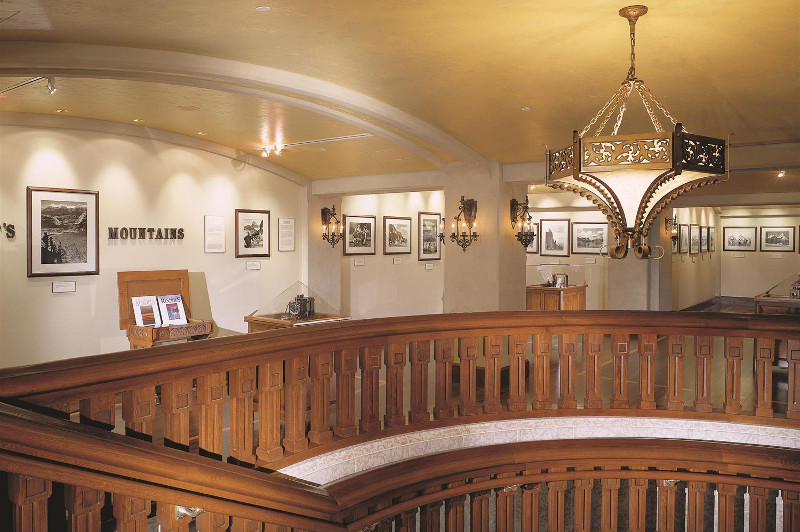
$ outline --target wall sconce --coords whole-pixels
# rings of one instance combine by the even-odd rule
[[[321,209],[322,231],[322,239],[327,242],[333,247],[343,239],[344,227],[336,216],[335,208],[335,204],[330,208],[324,207]]]
[[[464,252],[469,245],[478,239],[478,236],[476,228],[477,200],[473,199],[465,200],[464,196],[461,196],[458,216],[454,216],[455,222],[452,226],[452,231],[449,239],[460,246]],[[461,233],[457,232],[459,221],[461,224]]]
[[[517,240],[526,248],[533,242],[537,235],[536,235],[529,211],[529,203],[526,195],[525,203],[519,203],[514,197],[510,201],[510,216],[512,228],[516,227],[517,223],[519,223],[516,236]]]
[[[441,219],[439,231],[437,236],[441,244],[441,245],[445,245],[444,220],[445,221],[444,217],[441,218]]]
[[[677,215],[674,213],[672,218],[665,218],[664,222],[665,224],[665,230],[667,233],[676,234],[678,229],[677,219]]]

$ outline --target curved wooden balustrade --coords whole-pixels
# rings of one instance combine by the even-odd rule
[[[599,312],[537,313],[511,312],[424,316],[333,323],[76,359],[0,371],[0,394],[74,414],[73,419],[113,431],[119,403],[126,434],[172,447],[245,464],[276,468],[337,448],[390,434],[458,423],[526,417],[592,415],[658,416],[749,422],[798,429],[800,416],[800,322],[793,317],[717,315],[682,313]],[[786,390],[785,403],[773,402],[773,377]],[[777,351],[785,354],[785,368],[772,366]],[[375,513],[362,507],[350,516],[358,522],[370,520],[358,512]]]

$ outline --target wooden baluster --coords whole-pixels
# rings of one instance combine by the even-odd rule
[[[164,414],[164,445],[181,449],[185,451],[189,451],[191,397],[193,384],[191,379],[176,380],[161,385],[161,407]]]
[[[229,371],[228,376],[228,390],[230,401],[230,456],[234,461],[249,464],[255,463],[254,446],[254,398],[257,391],[256,380],[256,366],[251,366]]]
[[[225,399],[226,376],[224,372],[219,372],[201,376],[197,378],[197,401],[201,405],[199,439],[200,454],[221,460],[223,451],[222,441],[223,427],[223,407]]]
[[[452,392],[452,367],[454,356],[454,340],[450,338],[434,340],[434,355],[436,367],[435,396],[434,419],[445,419],[454,417],[454,411],[451,404]]]
[[[503,411],[503,408],[500,397],[501,391],[501,371],[502,365],[501,360],[504,336],[487,336],[484,340],[484,358],[485,362],[484,381],[484,396],[483,407],[485,413],[498,413]]]
[[[569,409],[577,408],[577,402],[575,396],[575,360],[577,352],[577,334],[570,333],[561,335],[559,341],[560,361],[559,365],[560,385],[560,393],[558,403],[558,408]]]
[[[658,484],[658,519],[657,530],[660,532],[674,532],[675,528],[675,503],[676,487],[677,481],[671,480],[660,480]]]
[[[533,360],[534,364],[533,373],[533,377],[531,384],[533,387],[533,409],[549,409],[553,406],[550,400],[550,363],[551,335],[548,329],[533,335]]]
[[[700,412],[711,412],[713,408],[711,402],[711,388],[712,382],[711,365],[713,354],[712,337],[705,335],[695,336],[696,379],[696,397],[694,407],[695,411]]]
[[[800,530],[800,492],[785,491],[782,491],[783,505],[783,519],[784,531],[789,531]]]
[[[638,401],[638,409],[656,409],[655,394],[655,360],[657,349],[657,335],[653,334],[641,334],[639,337],[639,367],[640,395]]]
[[[564,532],[565,528],[566,509],[565,506],[565,493],[567,486],[567,480],[548,481],[548,531],[557,532]],[[563,472],[567,469],[559,468],[551,468],[548,472]]]
[[[489,532],[489,501],[492,490],[484,490],[470,494],[470,505],[471,522],[470,532]]]
[[[80,400],[79,405],[81,423],[91,425],[106,430],[113,430],[116,419],[116,415],[115,394],[108,394]]]
[[[749,487],[748,490],[750,497],[749,526],[750,532],[766,532],[767,528],[767,502],[769,490],[763,487]]]
[[[526,396],[526,381],[525,372],[527,356],[527,350],[528,334],[516,334],[509,337],[509,394],[507,402],[508,411],[522,411],[527,409]]]
[[[281,403],[284,379],[283,360],[278,360],[265,363],[258,366],[258,381],[259,399],[258,404],[259,426],[259,439],[256,454],[258,460],[266,462],[277,460],[283,456],[283,449],[281,443]]]
[[[295,355],[286,360],[285,385],[285,428],[284,447],[286,451],[293,453],[299,452],[308,448],[308,439],[306,433],[306,389],[309,377],[308,362],[308,355]]]
[[[645,478],[633,478],[629,480],[629,515],[628,532],[646,532],[646,509],[648,480]],[[585,532],[589,532],[588,528]]]
[[[410,423],[418,423],[430,421],[430,414],[428,410],[428,367],[430,359],[430,341],[425,340],[409,343],[409,361],[411,365],[411,395],[410,400],[411,404],[408,416]]]
[[[122,413],[126,426],[126,435],[149,441],[152,441],[152,427],[155,411],[155,386],[148,386],[141,388],[132,390],[124,391],[122,399]]]
[[[232,517],[231,520],[230,532],[262,532],[263,528],[263,524],[259,521],[255,521],[239,517]]]
[[[420,509],[420,532],[440,532],[440,521],[441,509],[443,505],[443,501],[438,501],[422,506]]]
[[[755,351],[756,365],[756,404],[755,415],[761,417],[773,417],[772,400],[772,368],[774,352],[775,340],[758,338],[756,341]]]
[[[147,522],[151,507],[150,500],[132,497],[127,495],[114,493],[112,497],[113,507],[113,513],[116,519],[117,528],[116,532],[148,532],[148,527]]]
[[[396,343],[387,345],[384,355],[384,362],[386,366],[386,381],[385,396],[386,412],[384,418],[384,428],[394,427],[403,426],[407,423],[405,417],[403,410],[404,406],[404,380],[403,375],[406,358],[406,353],[405,344],[398,344]]]
[[[612,387],[611,408],[629,408],[628,395],[628,359],[630,352],[630,338],[629,334],[621,333],[614,333],[612,336],[612,348],[613,364]]]
[[[704,530],[704,499],[707,486],[706,482],[699,482],[691,481],[687,483],[688,485],[688,491],[687,526],[687,530],[695,530],[700,531]]]
[[[787,357],[789,366],[788,371],[788,403],[786,415],[788,419],[800,419],[800,340],[789,340],[788,343]]]
[[[734,532],[736,523],[735,518],[735,500],[737,489],[736,485],[722,484],[717,484],[718,506],[718,530],[721,532]]]
[[[726,373],[725,388],[725,395],[724,412],[730,414],[740,414],[742,411],[741,398],[741,364],[742,360],[743,340],[741,337],[725,337],[725,344]]]
[[[478,414],[477,397],[476,367],[478,352],[478,337],[459,338],[459,403],[458,407],[460,415],[466,416]]]
[[[686,340],[684,335],[670,335],[668,338],[668,365],[667,388],[667,410],[684,410],[683,395],[683,360],[686,349]]]
[[[311,381],[311,425],[308,437],[310,441],[316,444],[323,444],[331,441],[333,437],[330,419],[330,384],[333,373],[333,353],[330,351],[317,354],[311,357],[310,371]]]
[[[380,430],[381,424],[379,417],[379,373],[381,366],[381,362],[382,346],[371,346],[367,348],[361,348],[359,353],[361,372],[361,418],[359,424],[361,432],[370,432]]]
[[[602,490],[601,495],[601,524],[600,528],[601,532],[616,532],[618,528],[618,512],[620,479],[601,479],[601,486]]]
[[[227,532],[230,520],[231,519],[227,515],[208,512],[204,512],[197,516],[196,521],[196,527],[198,532]]]
[[[445,532],[464,532],[464,515],[465,497],[460,495],[458,496],[446,499],[445,504]]]
[[[159,527],[159,532],[189,532],[190,524],[192,520],[191,516],[184,514],[176,514],[177,505],[165,503],[158,501],[156,504],[157,508],[156,513],[156,517]]]
[[[290,527],[282,525],[278,525],[270,523],[264,523],[264,532],[301,532],[296,528],[294,529]]]
[[[101,528],[101,510],[105,503],[105,492],[80,486],[64,484],[64,495],[65,505],[68,516],[68,530],[72,532],[100,532]]]
[[[416,508],[402,512],[395,520],[395,532],[417,532],[416,520],[417,514],[417,508]]]
[[[594,479],[575,479],[574,484],[575,489],[574,494],[574,532],[591,532],[592,517],[591,508],[591,494],[594,482]]]
[[[334,367],[336,375],[336,392],[337,396],[336,413],[336,421],[333,431],[336,436],[343,438],[357,435],[357,428],[355,422],[355,374],[357,370],[358,358],[357,353],[354,349],[334,350]]]
[[[537,482],[536,484],[528,484],[523,486],[522,497],[522,519],[521,528],[522,532],[538,532],[539,528],[539,498],[541,487]]]
[[[496,532],[514,532],[515,513],[514,510],[515,496],[519,486],[514,485],[501,488],[495,489],[496,499]]]
[[[601,370],[601,358],[603,350],[604,335],[596,333],[584,334],[584,342],[588,344],[588,349],[585,349],[586,357],[586,385],[585,408],[602,408],[600,368]]]
[[[13,531],[18,532],[48,532],[48,513],[47,508],[48,500],[52,493],[52,486],[51,481],[31,476],[8,473],[8,495],[12,505],[13,519]]]

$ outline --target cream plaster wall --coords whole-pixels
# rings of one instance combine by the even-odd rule
[[[771,215],[763,209],[753,209],[748,213],[744,212],[734,217],[725,216],[721,218],[720,227],[733,227],[794,226],[796,235],[795,252],[742,252],[740,257],[736,257],[736,252],[723,250],[723,230],[719,229],[717,248],[721,258],[721,292],[723,296],[752,297],[764,292],[789,276],[800,272],[800,254],[798,254],[800,222],[800,215],[792,215],[788,216],[778,213]]]
[[[6,367],[127,349],[126,334],[118,329],[117,271],[187,268],[192,274],[193,315],[214,319],[219,327],[245,332],[244,317],[303,276],[301,251],[306,245],[305,189],[267,172],[225,157],[152,140],[83,131],[4,126],[0,130],[0,209],[4,221],[16,223],[17,238],[0,240],[2,304],[0,308],[0,366]],[[47,278],[26,278],[26,186],[99,190],[100,275]],[[271,258],[261,258],[261,271],[245,271],[245,259],[234,257],[234,212],[236,208],[271,210]],[[128,240],[109,241],[106,228],[124,226],[151,227],[184,227],[186,237],[181,241]],[[205,255],[203,248],[203,215],[223,215],[226,220],[226,253]],[[296,252],[277,252],[277,218],[292,217],[296,218]],[[51,282],[65,279],[77,281],[76,293],[51,294]]]
[[[716,251],[712,253],[704,253],[693,255],[682,253],[671,255],[672,267],[672,296],[673,310],[681,310],[703,302],[719,295],[726,295],[719,293],[717,280],[720,273],[720,258],[722,251],[722,232],[720,228],[719,218],[712,208],[681,208],[675,209],[678,224],[690,224],[716,227]]]
[[[355,318],[372,318],[394,316],[443,313],[444,262],[446,253],[453,252],[453,246],[445,246],[441,261],[418,261],[418,212],[439,212],[444,214],[444,193],[440,191],[415,192],[345,196],[341,201],[341,210],[337,207],[337,212],[350,215],[376,215],[376,255],[342,256],[343,244],[337,245],[336,250],[341,260],[341,290],[342,310]],[[384,216],[410,217],[412,226],[411,243],[412,254],[383,255],[383,220]],[[425,270],[426,263],[432,265],[432,270]],[[335,265],[330,272],[332,276],[336,271]],[[363,266],[354,265],[357,259]]]

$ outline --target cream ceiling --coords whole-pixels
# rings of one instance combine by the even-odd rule
[[[0,96],[0,112],[56,114],[56,108],[71,116],[131,124],[194,136],[205,131],[204,138],[255,155],[263,144],[303,142],[357,134],[370,134],[361,138],[291,147],[270,161],[311,179],[413,171],[486,160],[508,163],[543,160],[545,145],[560,147],[568,143],[573,129],[581,129],[619,86],[627,71],[629,52],[627,22],[616,14],[625,2],[601,0],[570,2],[544,0],[479,2],[474,0],[392,1],[231,0],[227,2],[139,0],[122,4],[105,0],[0,0],[0,40],[123,47],[181,53],[254,65],[309,77],[286,86],[265,85],[260,70],[231,66],[232,78],[211,86],[225,76],[204,74],[192,63],[175,76],[148,76],[148,69],[115,73],[111,59],[102,70],[71,69],[55,63],[68,54],[30,66],[8,53],[0,57],[0,90],[29,77],[57,73],[58,92],[50,97],[41,82]],[[698,2],[687,0],[655,0],[647,2],[650,12],[637,23],[637,73],[675,117],[693,132],[722,138],[733,131],[737,142],[752,143],[800,139],[800,67],[800,4],[797,0]],[[621,132],[650,131],[642,109],[630,108]],[[116,59],[134,61],[131,50],[120,50]],[[328,84],[318,88],[315,79]]]

